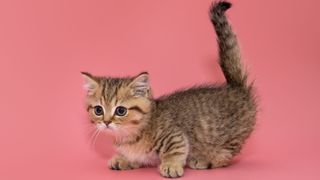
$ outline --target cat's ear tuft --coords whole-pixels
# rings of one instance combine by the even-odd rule
[[[132,82],[130,83],[130,87],[132,90],[132,92],[133,96],[138,97],[148,97],[150,95],[150,91],[149,74],[147,72],[143,72],[133,78]]]
[[[81,72],[82,76],[83,76],[85,81],[84,84],[84,89],[87,91],[88,95],[93,95],[96,91],[99,85],[94,76],[89,73],[85,72]]]

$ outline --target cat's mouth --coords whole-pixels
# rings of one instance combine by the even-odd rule
[[[110,130],[114,129],[114,127],[112,123],[113,122],[99,122],[101,123],[97,123],[96,126],[97,129],[102,130],[110,129]]]
[[[100,130],[104,130],[109,128],[109,124],[111,123],[102,122],[104,123],[100,122],[102,123],[97,123],[96,126],[96,128]]]

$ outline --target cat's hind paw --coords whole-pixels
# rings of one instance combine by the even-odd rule
[[[212,167],[212,163],[205,160],[195,159],[191,158],[193,159],[189,159],[187,162],[189,168],[194,169],[211,169]]]

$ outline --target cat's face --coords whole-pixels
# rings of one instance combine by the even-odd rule
[[[85,80],[84,86],[87,92],[87,97],[86,101],[87,105],[87,109],[91,122],[94,123],[99,130],[105,130],[107,129],[118,134],[125,135],[129,135],[134,132],[146,123],[150,110],[151,110],[152,96],[149,84],[148,73],[142,73],[135,77],[123,78],[118,78],[96,77],[88,73],[82,73]]]

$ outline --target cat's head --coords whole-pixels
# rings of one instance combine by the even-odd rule
[[[81,72],[85,80],[84,86],[87,93],[86,101],[88,114],[91,122],[95,124],[98,129],[103,130],[107,129],[118,134],[124,134],[131,135],[129,134],[138,130],[138,129],[146,124],[151,110],[152,102],[152,95],[150,87],[148,73],[144,72],[134,77],[120,78],[101,77],[95,76],[85,72]]]

